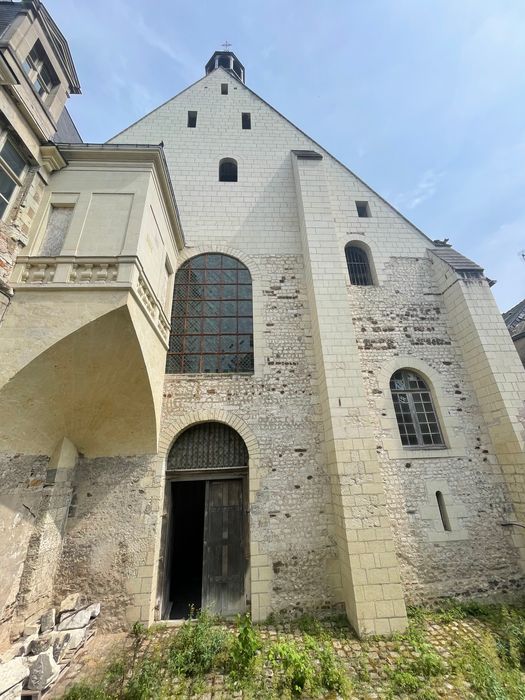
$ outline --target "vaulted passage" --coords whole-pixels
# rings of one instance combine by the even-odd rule
[[[216,421],[194,425],[182,433],[170,452],[167,465],[166,518],[164,537],[164,562],[161,585],[163,619],[177,619],[187,617],[191,608],[206,608],[225,617],[233,615],[246,609],[246,586],[248,567],[247,477],[248,453],[242,438],[228,426]]]

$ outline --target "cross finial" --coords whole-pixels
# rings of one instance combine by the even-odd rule
[[[229,51],[228,50],[232,45],[227,41],[226,41],[221,45],[224,47],[225,51]]]

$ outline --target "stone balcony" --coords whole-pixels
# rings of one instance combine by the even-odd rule
[[[74,144],[58,146],[67,166],[52,175],[32,224],[26,255],[18,257],[10,281],[15,294],[1,325],[0,399],[5,418],[0,426],[0,452],[51,455],[56,445],[66,437],[87,456],[152,454],[156,453],[166,355],[170,328],[168,317],[177,258],[184,241],[162,147]]]
[[[95,289],[128,290],[140,307],[166,349],[168,345],[170,325],[165,309],[149,281],[137,256],[95,257],[81,256],[41,257],[19,256],[11,280],[12,286],[15,291],[32,289],[61,290],[75,289],[89,291]]]

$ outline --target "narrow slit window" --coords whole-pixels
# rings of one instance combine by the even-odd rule
[[[224,83],[222,84],[221,85],[221,94],[223,95],[227,95],[228,93],[228,84]]]
[[[443,527],[445,531],[450,531],[452,530],[443,495],[441,491],[436,491],[436,498],[438,506]]]
[[[188,111],[187,122],[188,129],[189,128],[195,128],[197,123],[197,111]]]
[[[247,129],[247,130],[251,129],[251,114],[249,113],[242,113],[242,129]]]
[[[371,214],[369,205],[367,201],[356,201],[356,206],[358,217],[363,218],[370,218]]]

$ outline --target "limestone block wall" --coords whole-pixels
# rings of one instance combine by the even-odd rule
[[[373,449],[373,440],[351,317],[345,305],[345,271],[337,241],[322,159],[318,153],[306,154],[295,152],[293,156],[302,242],[306,264],[309,303],[312,311],[316,359],[320,375],[320,396],[325,436],[325,458],[330,471],[343,590],[347,615],[359,634],[386,634],[404,629],[406,625],[406,614],[390,523],[385,506],[385,496],[377,459]]]
[[[512,505],[518,521],[523,525],[525,520],[525,372],[485,279],[464,279],[435,256],[431,256],[437,284],[443,291],[443,298],[452,322],[452,329],[473,387],[478,398],[488,434],[496,452],[508,489]],[[525,537],[521,526],[510,530],[521,555],[522,568],[525,567]]]
[[[348,307],[352,315],[376,440],[376,451],[381,464],[388,505],[405,592],[409,601],[430,600],[445,596],[494,594],[512,592],[523,584],[518,555],[510,531],[500,525],[512,515],[512,505],[495,450],[459,346],[453,334],[453,325],[439,289],[433,281],[432,266],[428,258],[398,256],[383,264],[379,286],[359,287],[348,284]],[[420,372],[430,385],[448,449],[416,450],[401,445],[389,388],[390,375],[403,366]],[[435,495],[437,489],[443,493],[449,514],[454,518],[451,532],[444,532]]]

